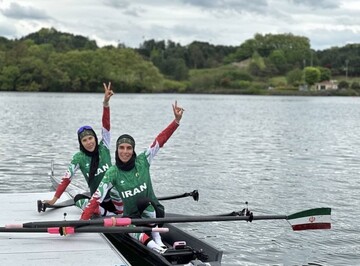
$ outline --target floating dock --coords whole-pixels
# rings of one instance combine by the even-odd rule
[[[71,235],[63,236],[44,233],[0,233],[0,265],[15,266],[70,266],[68,265],[81,266],[97,265],[106,266],[131,266],[122,255],[106,238],[102,233],[82,233]],[[76,220],[80,218],[81,210],[74,206],[56,209],[48,209],[40,214],[37,210],[37,200],[52,199],[54,192],[44,193],[0,193],[0,199],[1,205],[0,226],[3,227],[8,224],[20,224],[28,222],[37,221]],[[65,192],[57,203],[70,199],[70,196]]]

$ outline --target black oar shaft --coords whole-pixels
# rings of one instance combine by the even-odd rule
[[[166,232],[167,230],[166,228],[156,229],[149,227],[113,227],[93,226],[87,226],[83,227],[73,228],[75,227],[68,228],[68,230],[72,229],[76,233],[137,233],[150,232],[155,231]],[[14,228],[0,227],[0,232],[4,232],[11,233],[9,232],[26,233],[50,233],[49,230],[53,233],[55,232],[61,234],[66,231],[66,226],[59,227],[55,227],[49,228],[45,227],[41,228]]]
[[[63,202],[51,205],[47,203],[40,200],[37,201],[37,206],[38,212],[45,212],[47,208],[48,209],[53,209],[67,207],[75,205],[74,199],[68,199],[70,200],[63,201]],[[197,190],[192,191],[194,192],[180,194],[178,195],[166,196],[162,197],[158,197],[158,200],[168,200],[182,198],[192,196],[195,201],[198,201],[199,197],[199,194]],[[81,195],[89,195],[89,193],[85,193]]]
[[[48,228],[14,228],[0,227],[0,232],[8,232],[6,233],[13,232],[28,233],[37,232],[48,232],[47,229]]]
[[[189,196],[189,193],[186,193],[177,195],[170,196],[158,197],[158,200],[169,200],[174,199],[181,198]]]
[[[140,219],[116,218],[116,225],[125,225],[130,224],[139,225],[143,225],[155,223],[155,224],[172,223],[200,222],[206,222],[229,221],[249,221],[251,216],[175,216],[173,217],[158,218]],[[98,219],[94,220],[81,220],[57,221],[35,222],[31,222],[22,224],[22,227],[27,228],[59,227],[64,226],[79,226],[100,225],[104,225],[104,219]],[[284,215],[269,215],[265,216],[253,216],[251,220],[286,220],[288,216]],[[104,218],[108,220],[113,218]]]
[[[198,190],[195,190],[189,193],[185,193],[177,195],[161,197],[158,198],[158,200],[168,200],[182,198],[191,196],[196,201],[200,200],[199,199],[199,194]]]
[[[59,221],[51,221],[37,222],[33,222],[23,223],[22,226],[24,228],[37,228],[52,227],[71,226],[83,226],[98,225],[102,225],[103,223],[103,219],[98,219],[96,220],[79,220]],[[9,225],[10,228],[13,225]]]
[[[180,216],[178,217],[153,218],[145,219],[131,219],[131,224],[136,225],[141,225],[154,223],[158,224],[167,223],[174,223],[197,222],[206,222],[229,221],[248,221],[250,220],[250,216]],[[282,220],[287,219],[288,216],[284,215],[269,215],[267,216],[254,216],[253,215],[252,220]]]

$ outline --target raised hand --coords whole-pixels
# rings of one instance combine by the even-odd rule
[[[183,108],[177,105],[177,101],[175,101],[175,104],[172,104],[174,114],[176,122],[179,123],[182,117],[184,110]]]
[[[114,93],[112,89],[111,88],[111,82],[109,82],[108,85],[105,83],[103,83],[104,89],[104,105],[108,105],[108,103],[111,97]]]

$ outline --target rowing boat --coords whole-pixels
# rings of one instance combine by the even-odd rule
[[[163,254],[161,254],[145,246],[138,241],[134,239],[127,234],[121,233],[105,233],[104,235],[112,244],[127,260],[132,265],[166,266],[181,265],[196,265],[217,266],[221,265],[222,251],[188,233],[169,223],[165,223],[163,227],[168,228],[169,232],[162,234],[162,239],[169,249]],[[71,197],[74,197],[78,194],[82,194],[87,193],[71,183],[66,190]],[[56,189],[61,180],[55,176],[52,168],[50,177],[53,187]],[[166,214],[166,217],[180,217],[183,215],[177,214]]]
[[[94,219],[86,221],[80,220],[54,221],[48,222],[31,222],[18,225],[25,230],[44,231],[44,228],[51,226],[57,230],[66,227],[81,228],[85,231],[96,228],[108,228],[95,230],[102,230],[103,234],[111,243],[132,265],[169,266],[174,265],[181,266],[217,266],[221,265],[222,251],[184,231],[173,225],[175,223],[229,221],[245,221],[250,222],[264,220],[286,220],[291,226],[294,231],[305,230],[331,229],[331,208],[327,207],[321,207],[302,211],[288,215],[255,215],[246,208],[239,212],[234,212],[227,214],[208,216],[189,216],[178,214],[168,214],[163,218],[157,218],[135,219],[115,217]],[[163,242],[167,245],[168,249],[165,253],[161,254],[148,248],[124,232],[128,225],[134,225],[136,230],[144,230],[149,231],[149,227],[143,227],[149,224],[162,224],[166,233],[162,235]],[[70,184],[67,189],[67,193],[73,198],[79,193],[79,188]],[[52,171],[51,178],[54,188],[58,186],[60,180],[55,178]],[[59,204],[59,207],[64,207],[68,204]],[[42,207],[38,205],[38,210],[43,211]],[[4,233],[9,229],[3,228]],[[164,197],[169,199],[175,197]],[[52,208],[56,208],[53,204]]]

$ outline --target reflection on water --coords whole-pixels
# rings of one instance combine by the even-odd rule
[[[333,230],[293,232],[286,221],[227,222],[183,224],[178,225],[225,251],[222,265],[360,265],[359,212],[359,139],[360,103],[358,98],[322,97],[283,97],[208,95],[146,95],[116,94],[111,98],[112,151],[115,145],[114,141],[121,133],[128,133],[134,136],[138,153],[151,143],[153,139],[173,118],[171,105],[175,99],[186,109],[181,125],[153,162],[152,173],[154,186],[159,196],[178,194],[198,189],[200,193],[200,202],[194,202],[189,198],[165,201],[167,211],[202,215],[223,213],[241,210],[247,200],[254,214],[289,214],[309,208],[320,207],[333,207]],[[81,125],[90,124],[100,135],[102,94],[0,93],[0,124],[1,128],[0,149],[0,192],[19,191],[47,191],[51,189],[47,176],[51,160],[55,160],[55,174],[61,175],[78,147],[76,131]],[[74,181],[83,184],[79,174]]]

